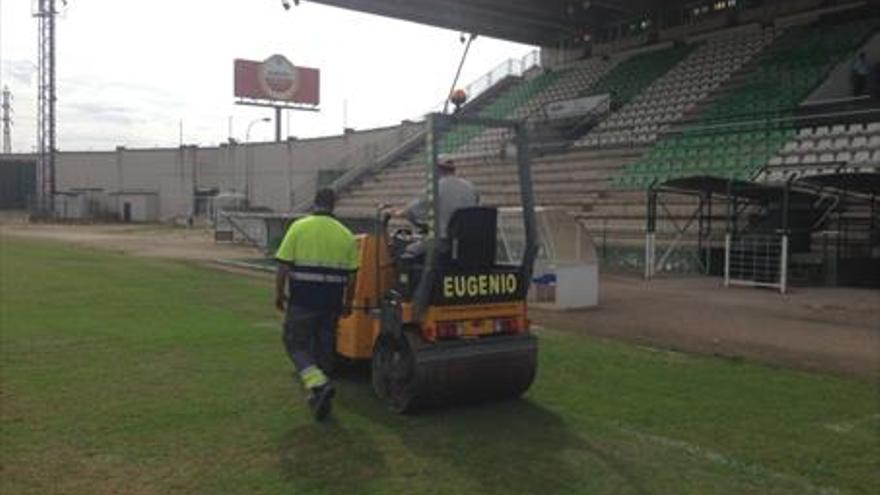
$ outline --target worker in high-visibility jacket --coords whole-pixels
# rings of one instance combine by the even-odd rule
[[[333,216],[335,193],[330,189],[320,189],[316,195],[314,213],[295,221],[289,228],[275,255],[278,265],[276,277],[276,307],[285,313],[283,340],[287,351],[309,393],[308,401],[317,420],[323,420],[330,412],[334,388],[327,375],[331,369],[335,353],[336,330],[338,319],[344,311],[349,311],[355,272],[359,266],[356,240],[350,231]]]

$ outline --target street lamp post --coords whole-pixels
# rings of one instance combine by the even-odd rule
[[[245,178],[245,197],[248,207],[250,207],[251,193],[251,182],[250,177],[252,170],[252,158],[253,152],[249,144],[250,142],[250,133],[253,125],[262,122],[269,122],[271,119],[267,117],[256,119],[250,122],[247,128],[245,140],[246,149]]]

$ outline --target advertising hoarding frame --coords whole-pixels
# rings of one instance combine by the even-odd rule
[[[281,142],[281,122],[282,110],[292,110],[316,112],[320,111],[320,73],[318,69],[294,66],[285,56],[276,54],[271,56],[262,62],[242,59],[234,59],[234,95],[236,105],[242,105],[275,108],[275,142]],[[297,76],[301,73],[306,76],[306,86],[301,87]],[[297,101],[298,97],[306,101]],[[270,76],[275,79],[270,81]]]

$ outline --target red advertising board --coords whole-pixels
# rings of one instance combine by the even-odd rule
[[[320,101],[320,73],[318,69],[295,66],[284,57],[280,55],[274,55],[262,62],[238,59],[234,60],[234,97],[264,100],[269,100],[298,103],[308,105],[318,105]]]

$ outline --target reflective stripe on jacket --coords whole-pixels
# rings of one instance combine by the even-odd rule
[[[311,309],[326,311],[337,311],[341,309],[343,292],[350,274],[358,268],[359,261],[356,241],[350,230],[329,214],[314,214],[296,221],[289,228],[275,256],[278,261],[289,265],[292,271],[289,278],[289,296],[291,304]]]

